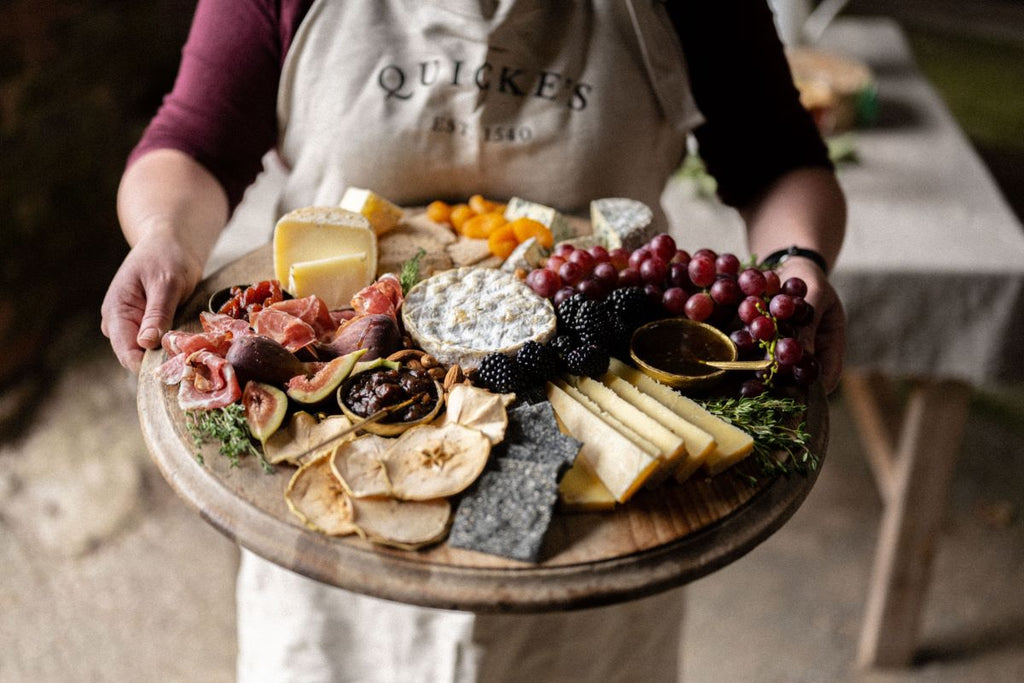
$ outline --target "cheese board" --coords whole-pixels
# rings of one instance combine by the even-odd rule
[[[333,538],[309,529],[290,513],[283,495],[294,470],[284,466],[266,474],[251,457],[234,466],[210,444],[197,456],[175,388],[161,382],[156,371],[166,357],[162,350],[147,352],[139,378],[138,408],[145,441],[160,471],[180,497],[197,510],[205,520],[240,545],[273,562],[321,582],[368,595],[422,606],[479,611],[529,612],[570,609],[609,604],[648,595],[695,580],[739,558],[767,538],[795,512],[814,485],[817,469],[804,476],[760,478],[752,485],[742,464],[713,477],[704,476],[641,491],[611,512],[555,513],[544,541],[542,559],[534,564],[452,547],[444,542],[412,552],[379,546],[355,536]],[[266,244],[207,278],[179,311],[176,328],[197,330],[197,317],[213,293],[226,286],[258,279],[273,271],[273,252]],[[828,442],[828,405],[819,383],[808,389],[805,420],[810,437],[809,450],[823,462]]]

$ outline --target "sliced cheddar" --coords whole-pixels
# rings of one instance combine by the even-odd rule
[[[381,235],[394,229],[400,222],[403,216],[403,210],[394,203],[370,190],[362,188],[348,187],[345,192],[339,205],[340,207],[360,214],[367,218],[376,234]]]
[[[641,371],[631,367],[617,359],[612,359],[609,370],[616,375],[630,382],[643,392],[648,394],[685,419],[712,435],[716,444],[714,450],[707,455],[703,466],[705,471],[712,476],[721,472],[740,461],[753,451],[753,439],[749,434],[714,415],[692,400],[676,392],[670,387],[655,380]]]
[[[292,211],[282,217],[275,226],[273,245],[273,256],[275,276],[281,283],[288,283],[292,266],[357,254],[364,254],[362,276],[359,280],[362,287],[370,284],[376,276],[377,262],[377,238],[368,220],[360,214],[337,207],[309,207]],[[356,274],[351,274],[354,282]]]
[[[559,505],[562,510],[568,512],[594,512],[612,510],[616,504],[615,498],[599,478],[590,471],[585,460],[578,458],[574,464],[563,476],[559,483]]]
[[[315,295],[323,299],[327,306],[333,310],[349,306],[353,296],[365,286],[368,256],[365,251],[317,260],[295,263],[290,266],[287,288],[290,293],[299,298]]]
[[[707,457],[716,447],[715,439],[710,433],[690,422],[653,397],[639,390],[635,385],[609,371],[601,378],[601,382],[623,399],[676,434],[684,440],[686,453],[684,458],[680,459],[674,474],[677,479],[682,481],[700,468],[704,463]]]
[[[659,460],[640,447],[555,384],[548,383],[546,389],[548,398],[557,416],[572,435],[583,442],[577,458],[585,460],[588,468],[602,483],[618,503],[626,501],[635,493],[658,468]]]
[[[686,448],[684,439],[653,418],[625,400],[604,384],[589,377],[574,377],[571,383],[602,409],[635,432],[642,435],[657,447],[665,476],[674,472],[686,455]]]

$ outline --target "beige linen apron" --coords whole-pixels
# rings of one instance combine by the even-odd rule
[[[690,97],[680,47],[659,3],[653,0],[576,2],[533,0],[462,0],[443,2],[404,0],[317,0],[304,20],[286,59],[277,108],[283,134],[278,151],[288,171],[279,211],[315,204],[336,204],[347,186],[368,187],[404,205],[420,204],[436,198],[465,199],[477,192],[496,199],[520,196],[571,212],[585,213],[590,199],[625,195],[645,201],[660,214],[659,199],[667,179],[683,158],[686,135],[699,117]],[[239,681],[424,681],[677,681],[683,602],[681,589],[607,608],[532,615],[477,614],[413,607],[355,594],[309,580],[243,550],[238,585]]]

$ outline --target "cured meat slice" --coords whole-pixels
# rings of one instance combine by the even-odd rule
[[[247,320],[235,318],[224,314],[204,312],[200,312],[200,321],[203,328],[207,333],[219,333],[230,335],[229,339],[235,339],[253,334],[253,332]]]
[[[321,298],[314,295],[301,298],[281,301],[273,304],[268,308],[286,313],[300,319],[311,326],[319,341],[329,341],[333,335],[338,326],[325,302]]]
[[[175,384],[181,381],[186,368],[185,360],[191,355],[200,351],[207,351],[220,356],[225,355],[230,345],[232,337],[230,333],[218,332],[210,332],[192,333],[180,331],[168,331],[162,338],[162,347],[167,353],[169,357],[157,370],[157,375],[161,381],[167,384]]]
[[[272,308],[266,308],[253,314],[251,322],[255,333],[272,338],[293,353],[317,340],[317,335],[312,326],[300,319],[283,311]]]
[[[208,410],[224,407],[233,403],[241,397],[242,392],[236,377],[234,369],[224,358],[208,350],[202,350],[189,355],[184,362],[184,371],[179,387],[178,400],[181,410]]]
[[[372,314],[387,314],[397,318],[397,313],[403,301],[402,289],[399,279],[393,274],[387,273],[378,278],[375,282],[361,290],[352,298],[352,305],[357,315]]]

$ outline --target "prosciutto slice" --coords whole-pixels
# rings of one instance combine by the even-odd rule
[[[403,300],[402,288],[397,276],[391,273],[387,273],[378,278],[375,282],[356,293],[352,300],[352,305],[357,315],[376,314],[385,314],[397,319],[397,314]]]
[[[283,312],[298,318],[311,326],[319,341],[329,341],[338,326],[331,314],[328,305],[320,298],[312,294],[311,296],[277,302],[267,308]]]
[[[317,335],[312,326],[295,316],[272,307],[253,313],[251,321],[255,333],[272,338],[293,353],[317,340]]]
[[[201,350],[189,355],[184,362],[184,372],[179,386],[178,401],[181,410],[210,410],[227,406],[241,398],[242,392],[236,377],[234,369],[224,358],[208,350]]]
[[[247,320],[235,318],[224,314],[204,312],[199,313],[200,322],[205,332],[210,333],[218,333],[229,335],[229,340],[235,339],[253,334],[252,328]]]
[[[172,330],[164,334],[160,344],[170,357],[156,370],[159,379],[166,384],[175,384],[181,381],[186,368],[186,358],[199,351],[208,351],[217,355],[224,356],[230,346],[232,335],[222,332],[212,332],[192,333]]]

